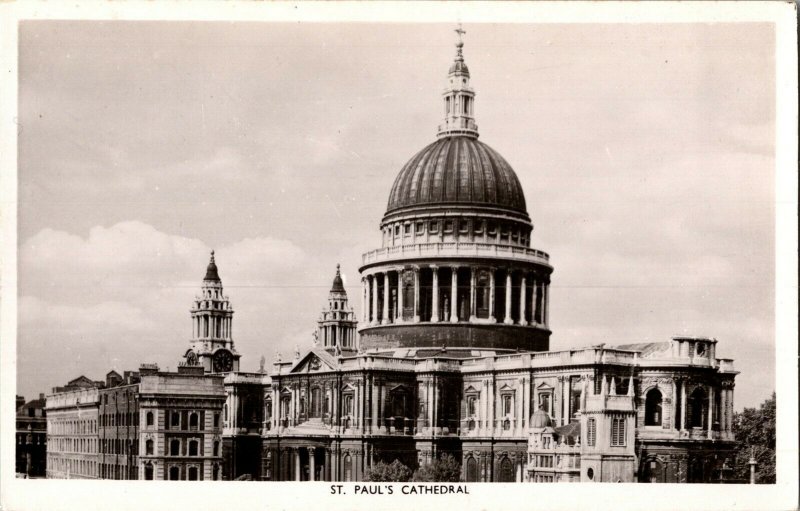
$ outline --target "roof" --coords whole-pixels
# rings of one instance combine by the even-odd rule
[[[208,263],[206,274],[203,281],[211,281],[220,282],[221,280],[219,276],[217,267],[215,263],[214,251],[212,250],[209,265]]]
[[[521,184],[513,169],[500,154],[486,144],[467,136],[446,136],[428,145],[409,160],[398,174],[390,191],[386,214],[413,207],[428,206],[432,207],[458,205],[484,206],[512,211],[528,219],[526,204]]]
[[[659,351],[669,348],[669,342],[648,342],[646,343],[638,343],[610,346],[607,347],[623,350],[639,352],[643,357]]]
[[[566,425],[554,428],[554,431],[561,437],[565,437],[566,439],[573,440],[580,437],[580,421],[573,421]],[[567,443],[573,443],[568,441]]]
[[[340,266],[341,265],[337,264],[335,277],[334,277],[331,290],[332,293],[346,293],[345,289],[343,285],[343,281],[340,274]]]

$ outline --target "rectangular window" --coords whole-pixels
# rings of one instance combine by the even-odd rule
[[[432,233],[437,233],[438,231],[438,222],[434,221],[431,221],[429,225],[429,232]]]
[[[444,225],[444,231],[445,233],[449,233],[453,231],[453,222],[451,221],[446,221]]]
[[[593,417],[587,420],[587,446],[595,446],[596,442],[596,421]]]
[[[416,233],[418,234],[422,234],[424,231],[424,223],[422,222],[417,222],[416,225]]]
[[[623,418],[612,418],[611,442],[611,446],[625,446],[625,423]]]
[[[405,225],[404,223],[404,234],[410,234],[411,230],[411,225],[410,223],[406,223]]]

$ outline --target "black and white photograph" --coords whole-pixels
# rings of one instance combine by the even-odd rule
[[[687,5],[625,2],[607,5],[556,3],[348,4],[234,2],[216,5],[155,2],[159,16],[99,2],[45,16],[15,14],[13,39],[4,36],[3,59],[15,73],[3,82],[14,116],[3,115],[3,164],[2,385],[3,509],[229,509],[228,496],[253,509],[458,507],[568,509],[631,492],[625,509],[792,508],[797,486],[797,57],[794,4],[733,2]],[[531,483],[580,483],[568,487]]]

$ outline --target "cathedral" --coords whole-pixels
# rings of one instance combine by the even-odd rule
[[[412,157],[395,178],[380,225],[381,246],[362,255],[360,313],[357,320],[337,268],[312,346],[288,360],[276,360],[270,370],[242,374],[230,335],[232,309],[223,293],[213,255],[200,299],[192,310],[195,337],[185,361],[225,375],[224,459],[223,477],[283,481],[361,481],[372,464],[399,460],[414,469],[447,452],[460,461],[464,482],[711,482],[724,480],[731,464],[734,370],[732,360],[716,358],[716,339],[681,337],[655,342],[549,351],[549,287],[553,270],[548,254],[530,246],[533,226],[520,182],[508,161],[481,140],[474,115],[475,97],[460,36],[442,97],[444,117],[435,140]]]
[[[434,141],[415,154],[396,176],[380,225],[381,246],[362,255],[358,316],[348,297],[338,266],[311,346],[267,367],[263,358],[258,372],[242,372],[233,334],[233,308],[224,290],[214,251],[190,313],[192,337],[174,374],[147,363],[137,372],[109,373],[105,382],[79,377],[47,397],[48,477],[178,480],[363,481],[374,464],[398,460],[414,470],[448,453],[460,463],[463,482],[724,482],[733,459],[733,360],[716,357],[717,339],[685,337],[622,345],[600,345],[557,351],[550,351],[549,288],[554,268],[547,253],[531,247],[532,222],[520,182],[508,161],[481,140],[474,115],[476,101],[460,38],[443,93],[443,118]]]

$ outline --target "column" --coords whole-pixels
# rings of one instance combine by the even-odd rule
[[[378,388],[379,391],[378,402],[379,430],[384,433],[387,429],[385,423],[384,410],[384,406],[386,398],[385,389],[385,382],[381,381]]]
[[[528,377],[524,377],[523,380],[523,419],[523,427],[527,425],[531,415],[530,406],[530,383]]]
[[[490,322],[494,323],[496,321],[494,316],[495,294],[495,268],[489,268],[490,280],[489,310],[489,318]]]
[[[315,447],[308,447],[309,459],[309,481],[315,481],[315,457],[314,455],[315,451]]]
[[[714,413],[714,405],[715,389],[711,386],[709,386],[708,399],[708,411],[707,424],[708,438],[711,438],[712,434],[713,423]]]
[[[531,324],[539,324],[540,322],[537,318],[537,300],[540,293],[540,283],[534,279],[532,286],[531,314],[532,318]]]
[[[469,321],[474,322],[476,318],[476,278],[477,280],[476,270],[474,267],[470,267],[470,298],[469,305],[470,314]]]
[[[527,325],[527,322],[525,318],[526,312],[526,277],[524,272],[521,277],[520,294],[520,309],[519,313],[520,317],[519,324],[523,326]]]
[[[374,435],[378,430],[378,394],[374,378],[371,380],[370,391],[372,404],[371,417],[371,423],[372,425],[371,430]]]
[[[672,395],[671,399],[672,403],[670,420],[669,429],[675,429],[675,420],[677,416],[678,411],[677,396],[677,385],[675,380],[673,378],[672,383]]]
[[[504,324],[510,325],[514,323],[511,316],[512,296],[512,277],[510,269],[506,275],[505,303],[505,315]]]
[[[451,266],[451,290],[450,305],[451,309],[450,314],[450,323],[458,323],[457,302],[457,276],[458,266]]]
[[[686,380],[681,380],[681,395],[680,430],[682,431],[686,429],[687,420],[686,415],[687,406],[686,405]]]
[[[403,288],[404,284],[403,279],[404,271],[401,267],[397,270],[398,278],[398,282],[397,319],[397,323],[403,323],[404,296],[404,292]]]
[[[495,412],[496,404],[495,387],[494,376],[492,376],[489,381],[488,390],[488,404],[489,416],[488,420],[489,426],[489,434],[493,436],[495,428]]]
[[[378,325],[378,287],[377,273],[372,275],[372,288],[371,292],[372,298],[372,318],[371,325]]]
[[[294,457],[295,465],[295,481],[300,481],[301,479],[301,470],[300,457],[299,448],[294,448],[294,453],[295,453]]]
[[[432,434],[433,423],[434,417],[434,411],[432,382],[427,380],[426,385],[426,393],[427,415],[427,421],[429,430]]]
[[[415,266],[413,269],[414,273],[414,318],[413,320],[415,323],[420,322],[420,268]]]
[[[431,322],[439,322],[439,299],[438,276],[438,267],[433,265],[431,266],[432,272],[432,313]]]
[[[515,407],[515,421],[514,428],[518,435],[521,431],[522,421],[524,414],[524,379],[520,378],[518,381],[518,390],[515,396],[516,400]]]
[[[546,280],[542,285],[542,291],[543,323],[547,327],[549,324],[549,303],[548,305],[549,293],[548,283]]]
[[[362,313],[362,323],[365,324],[368,322],[367,295],[367,283],[366,278],[361,278],[362,285],[361,307]]]
[[[390,303],[390,296],[389,275],[388,271],[383,273],[384,291],[383,315],[382,324],[386,325],[391,322],[389,317]]]

